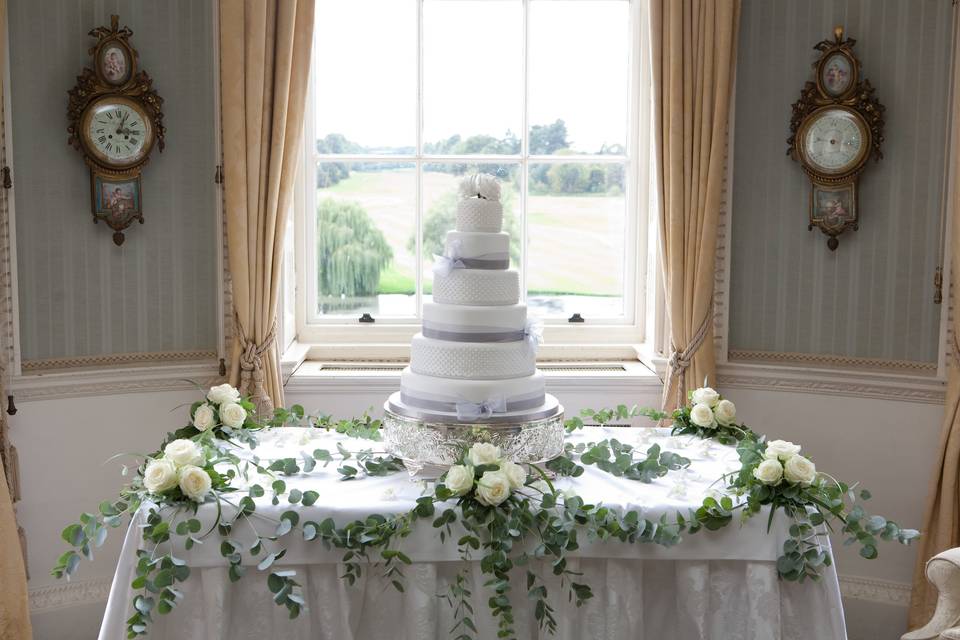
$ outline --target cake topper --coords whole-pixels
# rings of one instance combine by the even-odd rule
[[[466,198],[472,198],[477,197],[485,199],[497,201],[500,199],[501,191],[500,183],[495,177],[488,174],[478,173],[466,177],[460,182],[459,189],[461,197]]]

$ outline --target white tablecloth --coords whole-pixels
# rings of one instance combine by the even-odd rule
[[[702,531],[667,549],[653,544],[630,545],[618,542],[584,544],[571,565],[584,573],[583,581],[593,587],[594,597],[581,608],[573,606],[548,567],[538,572],[547,579],[559,625],[557,639],[701,640],[808,640],[845,640],[845,628],[835,568],[828,568],[820,582],[797,584],[778,581],[775,563],[787,535],[785,518],[777,517],[769,535],[766,531],[767,516],[760,514],[741,527],[736,521],[718,532]],[[188,581],[177,586],[186,596],[170,615],[155,614],[150,639],[193,640],[272,638],[350,640],[446,640],[454,619],[443,595],[460,566],[455,545],[442,544],[429,522],[422,522],[400,547],[415,563],[405,569],[405,593],[398,593],[372,569],[352,588],[340,580],[342,550],[327,550],[294,534],[283,539],[288,552],[278,565],[296,570],[310,609],[290,621],[285,608],[274,605],[266,586],[266,575],[250,567],[242,581],[230,583],[217,536],[191,550],[175,550],[195,570]],[[641,510],[648,519],[698,506],[722,474],[740,467],[735,449],[690,438],[670,438],[665,430],[586,428],[572,438],[591,442],[612,437],[645,449],[653,443],[694,460],[689,470],[675,471],[649,485],[616,478],[589,466],[582,477],[558,481],[591,503],[601,501],[609,507]],[[298,507],[303,521],[333,517],[338,524],[374,513],[407,512],[425,488],[403,474],[343,482],[332,464],[307,475],[285,478],[289,488],[317,490],[322,497],[311,507]],[[125,620],[130,616],[136,551],[142,544],[140,527],[129,527],[100,633],[100,640],[125,639]],[[263,460],[294,456],[320,447],[335,451],[337,441],[350,450],[376,448],[378,444],[305,429],[278,429],[263,435],[255,453]],[[473,602],[481,638],[495,638],[496,623],[487,613],[487,594],[478,567],[474,567]],[[519,638],[540,638],[522,581],[512,591]],[[290,504],[270,505],[269,493],[257,503],[257,512],[278,517]],[[216,508],[205,504],[198,517],[211,523]],[[244,540],[244,529],[238,525],[233,537]]]

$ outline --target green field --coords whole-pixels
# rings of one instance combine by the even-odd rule
[[[617,296],[622,293],[623,243],[625,209],[623,195],[531,195],[528,199],[528,259],[527,285],[530,294]],[[392,263],[381,275],[379,293],[414,293],[415,257],[406,246],[415,229],[415,172],[412,168],[369,172],[351,171],[350,177],[329,188],[318,190],[318,199],[329,197],[354,201],[363,206],[391,245],[394,255]],[[423,211],[428,211],[433,203],[444,194],[456,191],[460,177],[441,172],[425,172],[423,176]],[[432,256],[424,256],[424,274],[429,281]],[[429,294],[429,282],[425,282],[425,292]],[[519,196],[513,200],[519,207]]]

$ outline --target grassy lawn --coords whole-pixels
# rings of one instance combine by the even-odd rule
[[[625,231],[623,196],[567,195],[531,195],[528,199],[528,288],[531,293],[542,292],[588,295],[620,295],[623,267],[622,237]],[[330,197],[358,202],[365,208],[375,223],[384,233],[394,252],[393,263],[381,274],[380,293],[412,293],[414,289],[415,257],[406,246],[415,229],[415,171],[409,168],[374,172],[351,171],[351,176],[332,187],[318,191],[318,198]],[[451,174],[428,172],[423,175],[423,201],[425,213],[437,198],[456,189],[460,178]],[[423,269],[428,273],[432,258],[427,257]]]

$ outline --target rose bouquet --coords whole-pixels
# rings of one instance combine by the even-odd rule
[[[689,392],[690,404],[677,408],[673,413],[673,435],[695,435],[702,438],[713,438],[723,444],[734,444],[752,433],[746,425],[736,423],[736,408],[733,402],[724,398],[715,390],[706,386]],[[641,414],[656,418],[666,418],[668,414],[648,409]]]
[[[765,506],[769,506],[768,531],[777,511],[781,510],[791,519],[790,538],[784,543],[783,554],[778,560],[778,571],[783,578],[790,580],[818,579],[820,566],[832,564],[831,557],[818,542],[818,537],[824,534],[821,524],[833,531],[835,521],[842,532],[848,535],[845,544],[860,543],[860,555],[867,559],[877,558],[878,539],[908,544],[920,535],[917,530],[901,528],[897,523],[878,515],[868,516],[856,501],[871,498],[869,491],[846,485],[827,474],[818,471],[813,461],[801,454],[801,446],[785,440],[765,441],[765,438],[744,437],[737,446],[742,468],[728,479],[728,488],[742,499],[742,518],[746,519],[756,514]]]

